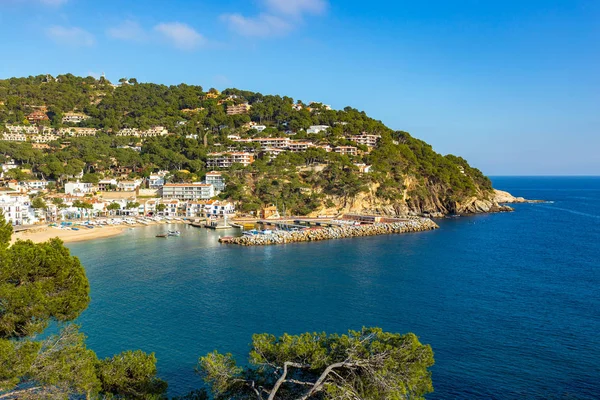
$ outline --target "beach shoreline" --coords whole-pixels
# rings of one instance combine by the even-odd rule
[[[30,240],[36,243],[42,243],[54,238],[59,238],[65,243],[72,243],[113,237],[117,236],[130,229],[135,228],[140,228],[157,225],[178,224],[182,224],[187,223],[182,221],[164,221],[145,224],[140,223],[136,224],[121,225],[97,227],[90,229],[83,227],[78,230],[66,229],[62,229],[45,225],[28,230],[14,233],[11,240],[11,244],[19,240],[25,241]]]

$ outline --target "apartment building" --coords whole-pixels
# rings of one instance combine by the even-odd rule
[[[308,148],[316,146],[312,142],[294,141],[290,141],[289,146],[288,144],[288,149],[293,152],[302,152],[308,150]]]
[[[27,141],[27,137],[25,134],[19,133],[3,133],[1,137],[3,139],[1,140],[16,142],[23,142]]]
[[[247,114],[250,109],[250,105],[246,103],[242,104],[236,105],[228,105],[226,111],[228,116],[229,115],[234,115]]]
[[[59,135],[66,136],[77,137],[94,136],[97,134],[98,130],[94,128],[93,128],[92,128],[70,127],[72,128],[60,128],[58,131]]]
[[[163,199],[190,200],[198,200],[209,199],[215,196],[214,186],[212,184],[194,183],[185,183],[181,184],[167,183],[162,188],[161,195]]]
[[[39,133],[39,130],[37,126],[19,125],[11,125],[7,124],[6,127],[9,133],[18,134],[35,134]]]
[[[337,154],[352,156],[357,156],[358,152],[357,148],[353,146],[338,146],[334,148],[334,152],[339,153]]]
[[[234,164],[238,163],[244,166],[248,166],[254,162],[254,154],[247,152],[223,152],[219,153],[209,153],[207,156],[207,168],[230,168]]]
[[[376,147],[378,142],[381,136],[377,135],[365,134],[364,133],[360,135],[355,135],[348,137],[348,139],[356,143],[361,145],[365,145],[372,148]]]

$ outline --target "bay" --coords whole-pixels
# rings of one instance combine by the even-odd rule
[[[88,337],[88,345],[103,358],[127,349],[140,349],[157,354],[160,376],[170,382],[170,395],[182,394],[203,384],[193,371],[199,356],[215,349],[235,354],[241,363],[245,362],[252,333],[268,332],[276,334],[312,331],[342,332],[367,326],[378,326],[394,332],[414,332],[434,349],[436,364],[432,369],[435,392],[429,399],[467,398],[492,399],[533,398],[563,398],[594,399],[600,394],[600,177],[495,177],[493,186],[527,198],[551,200],[548,204],[516,204],[516,212],[441,220],[438,231],[267,247],[243,248],[220,245],[217,237],[225,233],[179,226],[181,238],[155,239],[167,226],[138,228],[112,238],[69,245],[73,253],[81,258],[90,280],[92,303],[78,320]]]

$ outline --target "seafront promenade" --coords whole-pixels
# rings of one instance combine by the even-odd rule
[[[299,231],[276,231],[270,234],[259,234],[250,236],[232,237],[223,237],[219,240],[224,243],[246,246],[257,246],[274,245],[291,243],[317,241],[391,234],[396,234],[412,232],[418,232],[439,229],[438,225],[430,219],[426,218],[417,218],[404,221],[389,223],[366,224],[354,226],[343,226],[320,228],[312,228]]]

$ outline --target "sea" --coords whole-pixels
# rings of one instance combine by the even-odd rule
[[[182,236],[159,240],[155,235],[167,231],[168,226],[136,228],[116,237],[68,245],[84,264],[91,286],[91,304],[77,321],[88,337],[88,346],[104,358],[127,349],[140,349],[157,354],[159,376],[169,382],[169,395],[181,395],[203,385],[195,370],[199,357],[215,350],[232,353],[241,365],[246,363],[252,334],[267,332],[277,335],[310,332],[342,333],[374,325],[390,332],[414,332],[422,342],[433,346],[436,364],[431,368],[434,390],[427,399],[600,399],[600,177],[493,177],[494,186],[518,196],[547,201],[539,204],[517,204],[513,213],[490,214],[438,220],[441,229],[429,232],[248,248],[218,244],[218,237],[227,233],[178,225],[170,228],[182,230]]]

